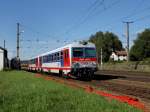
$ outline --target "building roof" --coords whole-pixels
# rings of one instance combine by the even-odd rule
[[[6,49],[0,46],[0,49],[6,51],[8,51]]]
[[[115,51],[116,55],[123,56],[127,56],[127,52],[125,51],[116,51],[116,53]]]

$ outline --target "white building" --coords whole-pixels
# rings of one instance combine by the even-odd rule
[[[115,51],[114,53],[113,51],[110,57],[113,61],[126,61],[127,59],[127,52],[125,51]]]
[[[0,48],[0,71],[6,67],[8,67],[8,61],[7,54],[7,50],[1,47]]]

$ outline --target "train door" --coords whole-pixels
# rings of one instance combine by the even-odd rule
[[[70,60],[69,49],[65,49],[64,51],[63,49],[63,57],[64,63],[64,67],[66,67],[70,66]]]
[[[35,62],[36,67],[38,67],[38,57],[37,59],[36,57]]]
[[[39,67],[43,66],[42,65],[42,57],[39,57]]]

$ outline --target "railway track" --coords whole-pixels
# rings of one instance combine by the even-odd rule
[[[92,84],[98,87],[105,88],[107,90],[113,91],[119,93],[129,95],[131,95],[146,101],[150,102],[150,77],[149,73],[135,72],[116,71],[99,71],[95,74],[94,81],[93,80],[91,84]]]

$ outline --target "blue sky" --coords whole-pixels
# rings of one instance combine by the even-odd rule
[[[146,28],[149,28],[150,24],[150,1],[148,0],[0,0],[0,46],[3,46],[3,40],[6,39],[6,46],[9,53],[9,57],[12,57],[16,55],[16,23],[19,22],[20,24],[20,31],[23,31],[20,36],[20,42],[21,46],[20,53],[22,59],[25,59],[47,51],[54,49],[63,45],[70,42],[79,40],[88,39],[90,35],[98,31],[108,31],[113,32],[118,35],[120,40],[122,41],[124,46],[126,45],[126,38],[124,37],[125,31],[125,24],[122,23],[122,21],[136,21],[130,25],[130,42],[132,46],[133,41],[136,37],[136,33],[140,32]]]

